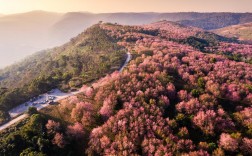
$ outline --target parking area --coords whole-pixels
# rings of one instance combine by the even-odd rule
[[[28,109],[30,107],[35,107],[39,110],[57,101],[65,98],[75,93],[71,92],[72,93],[64,93],[59,90],[59,89],[55,89],[45,94],[43,94],[37,97],[35,97],[24,103],[10,110],[9,113],[12,119],[19,115],[25,113]]]

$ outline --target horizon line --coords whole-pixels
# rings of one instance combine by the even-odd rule
[[[10,13],[1,13],[0,11],[0,15],[11,15],[27,13],[38,12],[56,13],[60,14],[75,13],[82,13],[99,14],[107,14],[111,13],[109,14],[122,13],[155,13],[159,14],[168,13],[252,13],[252,12],[244,11],[246,12],[239,12],[233,11],[235,12],[227,11],[179,11],[175,12],[177,11],[169,12],[170,11],[164,12],[148,11],[138,11],[140,12],[135,11],[131,11],[127,12],[128,11],[116,12],[97,12],[81,11],[76,11],[60,12],[55,11],[39,10],[31,10],[29,11],[20,12]]]

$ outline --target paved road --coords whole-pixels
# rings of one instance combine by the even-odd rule
[[[27,114],[24,114],[18,117],[13,119],[7,123],[1,126],[0,127],[0,131],[1,131],[16,123],[22,120],[28,116]]]
[[[29,107],[35,107],[39,110],[43,108],[48,106],[50,104],[39,104],[33,105],[34,102],[37,103],[41,103],[41,102],[46,100],[47,96],[52,96],[56,97],[55,102],[59,101],[73,95],[80,93],[80,91],[72,92],[68,93],[64,93],[57,89],[55,89],[51,91],[51,93],[40,95],[40,98],[35,101],[32,102],[27,102],[16,107],[9,111],[10,116],[13,118],[13,119],[8,122],[0,127],[0,131],[5,129],[14,124],[22,120],[28,116],[27,114],[23,114],[28,110]],[[132,57],[130,53],[128,51],[127,56],[127,58],[124,64],[119,70],[119,72],[122,72],[123,70],[127,65],[128,64]]]
[[[127,65],[132,58],[131,54],[129,53],[131,52],[127,52],[127,58],[124,64],[119,70],[119,72],[122,72],[123,70]]]

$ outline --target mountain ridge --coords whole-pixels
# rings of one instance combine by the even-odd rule
[[[71,38],[77,35],[88,27],[101,21],[115,23],[130,25],[137,25],[146,24],[162,20],[177,21],[188,26],[197,26],[203,28],[214,28],[222,26],[219,22],[221,22],[218,17],[225,18],[228,24],[235,24],[238,22],[252,22],[252,13],[202,13],[192,12],[170,13],[155,13],[151,12],[143,13],[101,13],[97,14],[95,13],[77,12],[64,14],[60,13],[55,13],[39,11],[25,13],[12,15],[6,15],[0,18],[0,33],[4,34],[0,36],[0,68],[16,61],[20,58],[23,58],[28,55],[38,51],[60,45],[67,42]],[[211,24],[206,24],[207,22],[203,20],[203,18],[207,20],[211,18]],[[235,15],[239,15],[236,20],[232,20]],[[182,20],[189,20],[189,22],[185,22]],[[32,15],[34,12],[34,18]],[[227,17],[231,17],[233,18],[226,18]],[[236,23],[232,22],[236,21]]]

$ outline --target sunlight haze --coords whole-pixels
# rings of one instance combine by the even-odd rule
[[[36,10],[41,10],[55,12],[65,12],[82,11],[86,11],[95,13],[114,12],[186,12],[190,11],[199,12],[252,12],[252,0],[211,0],[211,1],[193,0],[140,0],[80,0],[35,0],[0,0],[0,13],[7,14],[11,14],[15,13],[26,12]]]

